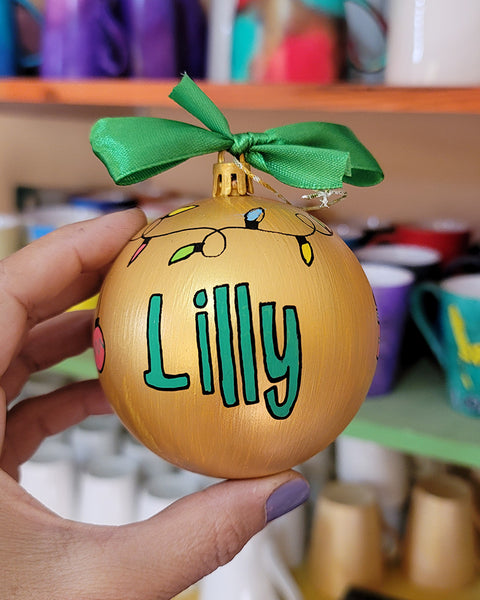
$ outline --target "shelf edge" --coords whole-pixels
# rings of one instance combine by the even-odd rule
[[[380,85],[372,86],[344,83],[329,85],[303,84],[265,84],[245,83],[217,84],[202,80],[199,85],[212,100],[222,108],[238,110],[286,110],[305,111],[362,112],[466,114],[480,114],[480,88],[406,88]],[[0,79],[0,103],[11,103],[35,105],[58,105],[132,107],[141,106],[175,108],[176,104],[169,98],[169,93],[178,80],[89,79],[85,80],[47,80],[28,78]]]

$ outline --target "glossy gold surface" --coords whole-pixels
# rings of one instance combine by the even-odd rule
[[[343,241],[310,215],[293,206],[253,196],[221,196],[201,201],[197,206],[174,212],[149,226],[127,245],[114,264],[104,284],[96,314],[106,350],[100,380],[113,407],[128,429],[150,449],[180,467],[219,477],[239,478],[265,475],[295,466],[326,447],[353,418],[368,390],[376,364],[378,326],[372,292],[360,265]],[[146,382],[160,385],[165,375],[166,385],[183,385],[183,389],[157,389]],[[210,390],[205,394],[205,364],[211,364]],[[208,341],[201,346],[198,332],[208,332]],[[268,333],[268,322],[273,323],[273,330]]]

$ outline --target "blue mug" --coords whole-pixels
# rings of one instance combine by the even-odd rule
[[[440,284],[425,282],[414,288],[411,298],[411,308],[413,318],[445,372],[447,380],[451,404],[454,409],[466,415],[480,417],[480,273],[454,276],[443,280]],[[438,317],[433,318],[426,308],[425,295],[433,295],[439,306]]]
[[[387,21],[388,5],[387,0],[344,0],[347,41],[347,53],[348,75],[349,79],[371,83],[378,83],[383,81],[386,62],[386,54],[388,27]]]
[[[40,55],[36,53],[32,54],[22,53],[19,41],[18,25],[16,17],[16,10],[17,6],[24,8],[35,20],[40,26],[42,22],[41,12],[27,0],[0,0],[0,77],[9,77],[17,75],[21,68],[31,68],[40,65]]]

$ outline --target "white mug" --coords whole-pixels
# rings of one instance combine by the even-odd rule
[[[177,468],[165,460],[152,452],[145,446],[135,439],[135,438],[127,432],[121,437],[120,450],[120,454],[129,457],[137,463],[139,473],[139,477],[142,483],[159,474],[170,473],[174,472]]]
[[[409,493],[410,481],[409,464],[407,458],[403,453],[386,447],[372,441],[359,439],[342,434],[336,441],[336,468],[337,478],[342,481],[352,483],[367,483],[375,490],[378,502],[384,519],[388,525],[399,531],[402,525],[403,515],[403,509]]]
[[[391,0],[389,18],[389,31],[387,43],[387,61],[385,79],[387,84],[411,86],[474,86],[480,84],[480,38],[477,33],[480,26],[480,2],[476,0]]]
[[[302,505],[274,520],[267,525],[267,529],[270,533],[273,541],[286,565],[291,568],[296,568],[302,563],[305,551],[306,535],[306,505]]]
[[[310,500],[316,498],[331,477],[333,465],[333,454],[334,444],[332,443],[326,448],[298,466],[298,469],[308,481],[311,489]]]
[[[135,518],[135,509],[137,489],[137,465],[131,458],[119,455],[99,456],[91,460],[85,470],[81,472],[79,480],[79,494],[78,521],[101,525],[123,525],[133,522]]]
[[[211,81],[217,83],[228,83],[231,78],[231,60],[233,29],[236,7],[237,3],[236,0],[211,0],[209,6],[209,32],[207,46],[207,78]]]
[[[87,418],[77,425],[73,427],[70,433],[70,438],[76,461],[79,466],[84,466],[95,456],[102,456],[115,454],[118,448],[119,442],[119,436],[121,428],[120,422],[115,415],[94,415]]]
[[[410,483],[409,464],[406,456],[401,452],[384,446],[372,441],[359,439],[345,435],[340,435],[336,442],[336,466],[337,478],[346,482],[369,483],[376,491],[378,500],[385,503],[404,502],[408,497]]]
[[[10,214],[0,214],[0,259],[3,259],[19,249],[22,241],[22,226],[20,218],[18,216]]]
[[[219,568],[199,582],[199,600],[281,600],[302,600],[302,596],[299,588],[289,570],[283,561],[271,538],[268,529],[264,529],[255,535],[229,563]]]
[[[20,466],[20,482],[24,489],[48,508],[62,517],[72,520],[75,516],[75,468],[72,449],[69,445],[56,440],[46,439],[31,458]]]
[[[178,470],[170,472],[158,472],[147,480],[141,488],[139,492],[136,510],[136,520],[144,520],[150,518],[177,500],[187,495],[198,491],[198,487],[194,479],[190,479],[184,476],[182,471]]]

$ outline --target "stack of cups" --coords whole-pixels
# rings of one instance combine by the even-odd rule
[[[132,521],[137,487],[137,471],[135,462],[118,454],[122,429],[118,420],[114,415],[90,416],[70,431],[70,441],[78,469],[77,520],[84,522],[102,525],[121,525]]]
[[[47,507],[64,518],[71,519],[76,518],[75,485],[76,470],[73,452],[71,446],[58,439],[50,438],[42,444],[33,456],[20,466],[20,481],[25,490]]]
[[[316,592],[333,599],[340,599],[350,587],[375,588],[381,585],[384,575],[387,552],[383,540],[386,533],[391,534],[395,552],[397,548],[396,535],[383,522],[374,489],[366,484],[331,481],[324,489],[317,499],[307,565],[308,578]]]
[[[81,522],[103,525],[123,525],[134,521],[134,508],[136,503],[137,483],[137,471],[135,462],[130,458],[119,455],[106,455],[101,457],[97,456],[89,462],[80,476],[78,518]]]
[[[336,441],[335,446],[336,451],[335,456],[336,475],[339,480],[351,483],[367,483],[374,489],[384,520],[400,534],[403,528],[404,509],[408,498],[410,484],[409,463],[405,454],[372,441],[359,439],[342,434]]]
[[[480,516],[474,509],[472,489],[468,481],[450,474],[440,474],[417,481],[412,493],[403,551],[403,567],[408,580],[419,587],[452,592],[472,583],[476,577],[478,562],[475,545],[475,526],[480,527]]]
[[[280,554],[270,535],[268,527],[255,535],[231,561],[204,578],[199,584],[199,600],[242,600],[246,599],[277,600],[281,598],[288,600],[302,600],[302,594],[287,565]]]

